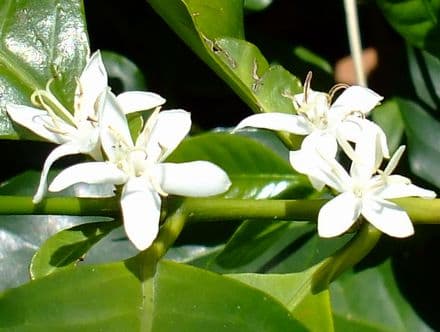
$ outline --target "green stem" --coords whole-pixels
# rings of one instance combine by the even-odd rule
[[[241,199],[205,198],[171,198],[167,200],[168,205],[177,205],[182,204],[180,213],[184,213],[190,222],[220,221],[250,219],[291,220],[295,221],[305,220],[312,221],[316,220],[320,209],[328,200],[263,200]],[[31,197],[15,196],[0,196],[0,215],[27,215],[40,214],[63,215],[85,215],[116,216],[120,215],[120,207],[118,198],[89,199],[68,197],[47,198],[41,204],[33,205]],[[440,199],[403,198],[392,200],[406,210],[414,223],[421,224],[440,224]]]

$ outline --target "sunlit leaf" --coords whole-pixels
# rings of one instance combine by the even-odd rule
[[[260,11],[265,9],[272,4],[273,0],[244,0],[244,7],[249,10],[256,11]]]
[[[10,0],[0,2],[0,67],[0,136],[4,138],[15,138],[19,135],[28,138],[35,138],[35,136],[28,136],[25,131],[16,132],[5,112],[5,104],[9,102],[30,105],[30,95],[36,89],[44,89],[49,80],[54,79],[52,86],[53,91],[59,99],[67,108],[72,109],[76,80],[79,76],[86,61],[89,51],[88,41],[85,29],[84,10],[82,1],[76,0],[56,1],[58,0],[24,1],[19,2]]]
[[[284,306],[268,294],[230,278],[199,269],[170,262],[161,262],[158,267],[155,279],[154,298],[154,317],[152,330],[163,332],[180,330],[181,331],[241,331],[301,331],[306,330],[299,322],[295,320]]]

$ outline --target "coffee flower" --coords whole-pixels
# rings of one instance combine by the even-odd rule
[[[403,145],[396,151],[383,171],[378,168],[383,159],[378,133],[370,128],[363,130],[361,138],[356,145],[354,157],[349,174],[334,158],[319,153],[307,155],[294,153],[291,157],[292,167],[318,179],[341,194],[324,205],[321,209],[318,216],[318,232],[321,237],[333,237],[343,234],[356,222],[361,215],[379,230],[391,236],[400,238],[409,236],[414,233],[414,228],[406,212],[396,204],[387,199],[415,196],[426,198],[433,198],[437,195],[432,191],[421,188],[415,185],[406,177],[391,174],[396,166],[405,149]]]
[[[252,115],[241,121],[233,131],[246,127],[251,127],[283,131],[298,135],[305,135],[302,145],[300,150],[307,149],[313,152],[317,150],[332,157],[336,156],[338,143],[347,154],[352,154],[352,148],[348,142],[358,142],[363,127],[367,126],[376,130],[380,138],[381,148],[385,157],[388,157],[388,150],[385,135],[380,127],[365,118],[368,114],[383,98],[368,88],[356,86],[337,85],[327,93],[313,91],[310,87],[311,74],[309,72],[304,85],[304,93],[293,95],[293,101],[298,114],[272,113],[264,113]],[[322,184],[315,179],[311,178],[312,184],[318,189],[322,189]],[[345,89],[340,96],[332,103],[335,92],[341,89]]]
[[[148,248],[156,237],[159,229],[161,197],[170,194],[198,197],[214,195],[225,192],[230,187],[230,180],[224,171],[217,166],[207,161],[198,161],[183,163],[169,163],[163,162],[189,132],[191,125],[190,114],[183,110],[170,110],[161,112],[157,109],[150,117],[134,143],[132,140],[125,114],[114,95],[107,91],[102,94],[98,102],[101,112],[101,138],[102,146],[109,160],[105,162],[92,162],[75,165],[64,170],[55,178],[49,187],[49,191],[60,191],[77,182],[123,185],[121,196],[121,206],[126,234],[133,244],[140,250]]]
[[[33,198],[33,203],[41,202],[45,192],[48,172],[53,163],[63,156],[77,154],[86,154],[97,160],[102,159],[99,137],[99,120],[95,105],[97,97],[107,86],[107,75],[99,50],[91,56],[78,80],[74,98],[74,113],[70,113],[57,99],[50,90],[50,85],[53,80],[49,81],[45,90],[35,90],[31,97],[32,104],[40,108],[35,108],[24,105],[8,104],[6,109],[11,118],[17,123],[25,127],[46,140],[60,145],[51,152],[45,161],[37,191]],[[134,91],[124,93],[118,96],[118,100],[124,107],[127,113],[154,108],[164,103],[164,99],[157,95],[152,93]]]

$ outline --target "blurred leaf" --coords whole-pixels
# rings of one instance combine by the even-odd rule
[[[244,8],[248,10],[255,11],[260,11],[265,9],[272,4],[273,0],[244,0]]]
[[[27,131],[16,132],[5,112],[5,104],[9,102],[30,105],[30,95],[36,89],[44,89],[49,79],[54,79],[51,87],[53,92],[68,109],[72,109],[76,80],[79,76],[85,64],[89,52],[88,41],[85,29],[84,9],[82,1],[78,0],[59,1],[55,0],[27,1],[15,1],[7,0],[0,3],[0,19],[1,23],[0,37],[0,137],[7,138],[35,138],[35,134],[30,137]]]
[[[434,110],[440,111],[440,59],[425,51],[408,46],[409,67],[414,88],[417,95],[423,103],[425,103]]]
[[[440,45],[438,42],[440,35],[439,19],[440,13],[440,0],[426,0],[422,1],[414,0],[377,0],[377,3],[382,10],[385,16],[394,29],[398,32],[412,45],[426,50],[440,56]]]
[[[152,298],[152,286],[148,279],[142,283],[138,278],[137,273],[132,270],[133,266],[121,262],[105,265],[85,266],[75,269],[63,271],[32,282],[18,288],[9,290],[0,295],[0,330],[9,331],[133,331],[150,331],[144,320],[151,320],[151,307],[146,305]]]
[[[84,224],[59,232],[44,242],[33,257],[30,266],[30,274],[32,279],[37,279],[58,271],[74,267],[83,260],[85,256],[92,246],[100,240],[116,227],[120,226],[120,222],[96,222],[94,223]]]
[[[272,296],[283,304],[293,315],[297,319],[310,331],[333,331],[333,322],[329,291],[326,290],[314,295],[311,290],[311,280],[315,267],[308,270],[300,273],[278,275],[274,274],[232,274],[228,276],[261,290]]]
[[[404,131],[404,125],[397,101],[394,99],[389,99],[380,105],[376,107],[372,113],[372,118],[384,131],[386,135],[389,149],[392,154],[399,146],[401,142]]]
[[[110,84],[114,90],[118,93],[125,91],[138,90],[146,90],[147,88],[144,76],[140,69],[131,61],[127,58],[119,54],[109,51],[101,51],[102,56],[104,63],[106,69],[110,80]]]
[[[202,59],[223,79],[227,82],[236,93],[256,112],[293,112],[293,107],[291,101],[287,96],[300,92],[301,84],[298,79],[281,67],[277,65],[270,67],[256,46],[243,40],[243,13],[242,0],[211,0],[208,7],[205,2],[199,0],[167,1],[151,0],[149,2],[153,8],[166,22],[192,49]]]
[[[398,102],[405,126],[405,131],[408,139],[409,147],[409,163],[413,173],[436,186],[440,188],[440,168],[437,166],[440,165],[440,124],[419,105],[411,101],[407,100],[399,99]]]
[[[333,74],[333,70],[331,64],[326,60],[313,52],[306,48],[301,46],[298,46],[293,49],[293,54],[301,60],[307,64],[309,64],[315,66],[324,72],[328,74]]]
[[[158,266],[155,279],[154,300],[154,317],[152,330],[161,332],[174,331],[241,331],[307,331],[304,327],[290,315],[289,311],[279,302],[268,294],[230,278],[192,267],[170,262],[161,262]]]
[[[391,267],[390,260],[388,260],[376,267],[357,272],[353,271],[343,274],[341,277],[331,284],[330,290],[336,331],[353,331],[366,332],[381,331],[385,332],[394,331],[416,331],[421,332],[428,331],[432,331],[418,316],[414,310],[398,289],[396,283]]]

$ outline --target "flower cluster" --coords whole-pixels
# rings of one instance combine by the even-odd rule
[[[126,92],[116,96],[111,92],[107,84],[107,74],[99,52],[95,52],[90,58],[78,80],[74,101],[74,110],[73,115],[57,100],[50,90],[50,82],[45,90],[36,90],[30,99],[40,108],[11,104],[7,105],[7,112],[14,121],[49,141],[60,145],[49,154],[44,164],[39,186],[33,200],[35,204],[41,201],[46,190],[48,172],[52,164],[61,157],[73,154],[87,154],[96,161],[82,163],[69,167],[58,174],[50,185],[48,190],[56,192],[75,184],[84,183],[92,185],[101,185],[105,188],[122,185],[121,206],[126,234],[133,244],[140,250],[148,248],[156,237],[159,227],[161,204],[161,197],[170,194],[189,196],[208,196],[222,193],[229,189],[230,181],[226,173],[216,165],[206,161],[197,161],[179,164],[163,162],[189,132],[191,125],[190,114],[182,109],[161,111],[159,107],[165,103],[165,99],[154,93],[135,91]],[[132,139],[126,116],[126,114],[154,109],[136,140]],[[100,196],[107,194],[101,190]]]
[[[247,127],[252,127],[277,130],[305,136],[299,150],[290,152],[290,161],[293,168],[299,172],[308,176],[313,186],[319,191],[326,185],[340,194],[321,207],[318,217],[318,232],[321,237],[332,237],[340,235],[349,230],[361,216],[384,233],[396,237],[406,237],[415,233],[408,214],[396,204],[386,199],[414,196],[426,198],[433,198],[437,195],[432,191],[421,188],[411,183],[408,178],[398,175],[391,175],[405,150],[404,146],[399,147],[390,160],[384,170],[379,169],[384,158],[389,158],[386,136],[380,127],[365,117],[383,98],[370,89],[359,86],[349,86],[338,85],[328,93],[316,92],[310,89],[311,74],[307,76],[304,86],[304,92],[293,97],[297,114],[268,113],[252,115],[239,123],[235,130]],[[338,147],[352,160],[349,172],[337,161]],[[345,89],[332,104],[335,91],[341,88]]]

